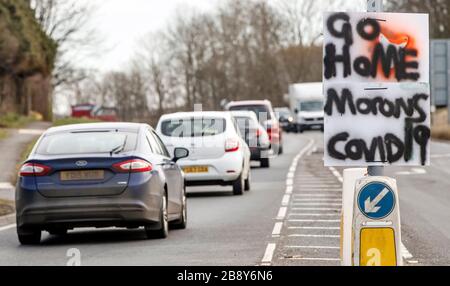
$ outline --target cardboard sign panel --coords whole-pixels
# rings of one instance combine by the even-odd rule
[[[324,160],[326,166],[380,166],[388,165],[409,166],[429,165],[430,159],[430,98],[429,83],[382,83],[378,84],[360,83],[324,83],[325,103],[325,122],[324,140],[325,156]]]
[[[324,14],[324,81],[337,82],[429,82],[429,27],[427,14],[377,13],[357,13],[333,12]]]

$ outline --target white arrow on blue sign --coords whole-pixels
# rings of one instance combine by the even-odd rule
[[[395,204],[395,195],[391,188],[385,184],[378,182],[373,182],[363,187],[359,193],[358,198],[358,206],[361,212],[367,217],[371,219],[377,220],[382,219],[386,217],[393,211]]]

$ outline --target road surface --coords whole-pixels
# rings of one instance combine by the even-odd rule
[[[10,225],[0,226],[0,265],[66,265],[69,259],[67,255],[68,250],[75,249],[81,251],[81,265],[265,265],[339,265],[339,222],[341,198],[341,183],[337,173],[342,173],[341,168],[334,173],[328,168],[323,167],[323,135],[319,132],[308,132],[301,135],[289,134],[285,136],[285,154],[273,160],[270,169],[252,168],[252,190],[241,197],[231,196],[231,188],[217,187],[190,188],[188,201],[189,221],[187,230],[171,231],[167,240],[147,240],[142,230],[124,230],[108,229],[104,230],[84,229],[72,231],[65,237],[50,236],[46,232],[41,246],[20,246],[17,240],[14,227]],[[450,155],[450,144],[432,143],[433,165],[427,168],[386,168],[387,174],[398,179],[400,190],[400,201],[403,241],[408,251],[404,253],[408,265],[450,265]],[[286,191],[291,192],[290,196],[286,197]]]

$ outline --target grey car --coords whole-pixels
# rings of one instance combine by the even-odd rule
[[[133,228],[144,227],[146,233],[149,238],[164,238],[168,236],[169,223],[175,228],[185,228],[187,221],[186,198],[184,176],[176,161],[188,156],[188,150],[180,147],[175,150],[175,158],[170,158],[165,146],[151,127],[145,124],[125,123],[94,123],[73,125],[51,128],[42,135],[34,147],[31,153],[20,169],[16,192],[17,232],[19,241],[23,244],[36,244],[40,242],[42,230],[54,235],[65,235],[69,229],[80,227],[118,227]]]

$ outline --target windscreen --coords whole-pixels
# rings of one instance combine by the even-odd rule
[[[137,133],[117,131],[76,132],[59,133],[46,136],[40,142],[36,152],[37,154],[46,155],[84,154],[101,153],[115,153],[131,151],[135,150],[137,139]]]
[[[300,103],[300,110],[303,111],[322,111],[323,109],[323,102],[321,101],[306,101]]]
[[[265,105],[237,105],[239,106],[235,106],[229,107],[230,111],[253,111],[256,115],[259,121],[261,122],[272,119],[271,116],[270,112],[267,106]]]
[[[202,137],[213,136],[221,134],[225,132],[226,128],[226,122],[224,118],[186,118],[174,119],[166,120],[161,123],[161,133],[166,136],[173,137]]]

